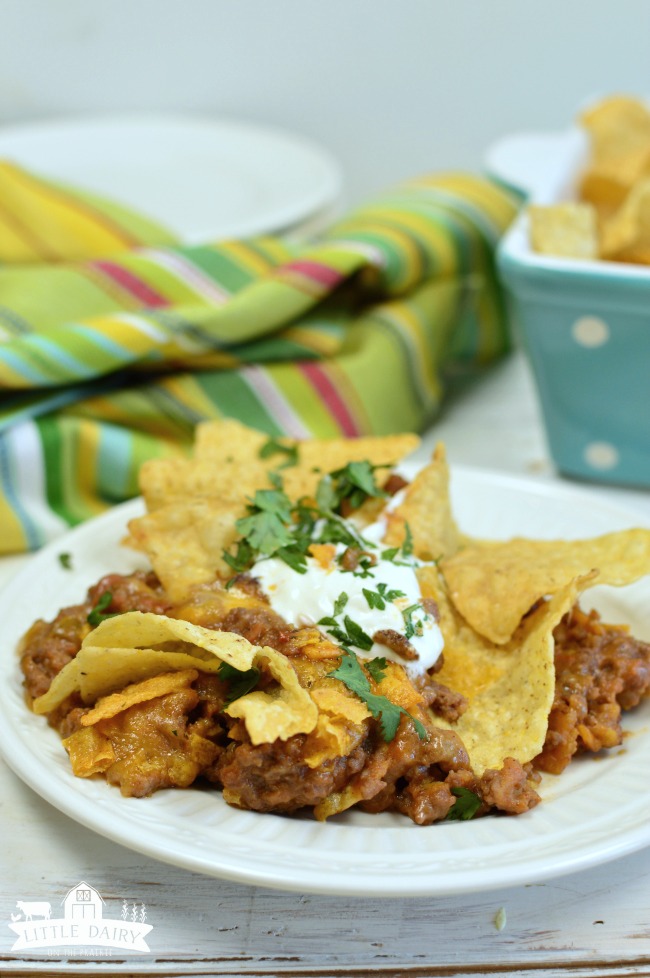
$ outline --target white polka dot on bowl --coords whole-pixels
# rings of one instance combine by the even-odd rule
[[[591,348],[600,346],[608,342],[610,335],[610,330],[608,325],[603,319],[593,316],[584,316],[577,319],[573,324],[571,330],[574,340],[582,346]]]
[[[603,471],[609,470],[615,468],[619,462],[619,453],[615,446],[607,442],[592,442],[587,445],[584,451],[584,457],[587,464],[596,469]]]

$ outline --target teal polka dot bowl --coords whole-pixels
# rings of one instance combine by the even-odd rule
[[[650,267],[608,262],[574,260],[535,254],[530,250],[527,215],[524,209],[500,244],[497,259],[500,273],[510,298],[514,324],[529,357],[538,388],[550,451],[557,468],[566,475],[615,484],[650,486]],[[582,163],[585,148],[580,134],[574,132],[511,138],[492,150],[491,172],[540,203],[571,199],[574,179]]]

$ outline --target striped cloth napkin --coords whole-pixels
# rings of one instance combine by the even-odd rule
[[[341,220],[314,244],[301,247],[272,236],[188,246],[175,242],[165,229],[116,205],[43,181],[7,163],[0,168],[0,553],[37,548],[72,525],[138,493],[137,472],[144,459],[187,451],[197,421],[228,415],[275,435],[335,437],[423,429],[436,416],[444,385],[487,364],[508,348],[507,317],[494,266],[494,246],[516,212],[514,197],[487,180],[457,173],[429,176],[407,182]]]

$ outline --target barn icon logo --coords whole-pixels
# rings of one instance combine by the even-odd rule
[[[130,904],[126,899],[122,903],[120,917],[116,919],[105,915],[106,904],[97,890],[82,880],[69,890],[61,902],[62,912],[45,901],[16,900],[16,911],[11,913],[11,922],[7,925],[18,936],[11,951],[67,947],[115,948],[124,951],[146,953],[150,950],[144,939],[153,928],[147,921],[146,905]]]

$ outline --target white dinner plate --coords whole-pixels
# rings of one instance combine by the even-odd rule
[[[329,213],[338,201],[342,185],[340,166],[327,151],[304,137],[270,127],[225,119],[150,113],[66,118],[39,123],[0,127],[0,156],[22,165],[36,174],[111,198],[163,224],[186,243],[198,243],[218,239],[276,232],[313,221]]]
[[[577,759],[560,778],[545,776],[541,788],[543,803],[521,817],[494,817],[420,827],[398,814],[367,815],[350,811],[323,824],[301,816],[288,817],[240,811],[225,804],[216,789],[163,790],[146,799],[127,799],[102,780],[75,779],[58,735],[25,707],[14,647],[35,616],[52,617],[61,606],[81,601],[87,587],[108,571],[127,572],[144,565],[141,558],[120,546],[127,520],[141,511],[141,502],[133,500],[76,529],[38,553],[0,595],[0,619],[4,638],[0,678],[0,745],[7,762],[26,783],[61,811],[106,837],[154,858],[213,876],[289,890],[372,896],[444,895],[534,882],[598,864],[650,844],[650,701],[626,716],[624,746],[602,757]],[[637,517],[611,504],[597,503],[575,491],[467,469],[455,469],[451,484],[458,522],[468,533],[497,538],[519,535],[573,538],[636,525]],[[610,621],[629,622],[639,637],[650,638],[650,580],[620,590],[603,588],[589,592],[582,604],[596,605]],[[70,552],[73,570],[63,569],[57,555]]]

